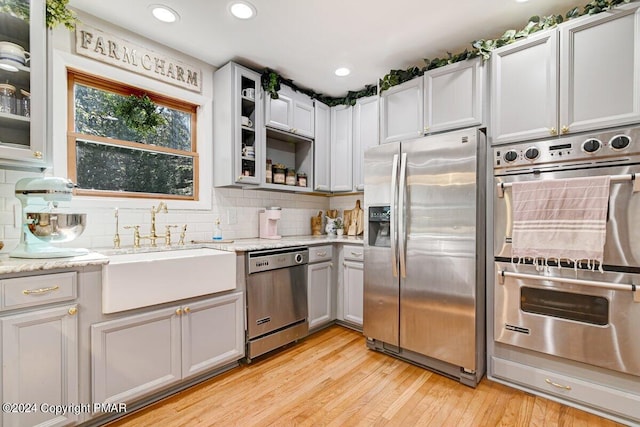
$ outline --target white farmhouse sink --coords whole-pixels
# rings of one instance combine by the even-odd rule
[[[236,288],[236,253],[204,248],[170,251],[112,255],[108,264],[102,267],[102,313],[111,313],[194,297],[229,290]]]

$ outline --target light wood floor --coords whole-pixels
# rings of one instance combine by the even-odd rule
[[[267,358],[257,359],[250,365],[244,365],[173,396],[116,422],[109,426],[367,426],[380,425],[403,426],[614,426],[618,424],[578,410],[483,379],[477,388],[473,389],[437,374],[365,348],[365,338],[360,333],[338,326],[333,326],[309,337],[293,346]]]

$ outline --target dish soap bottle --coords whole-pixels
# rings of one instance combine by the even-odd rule
[[[218,241],[222,240],[222,231],[220,227],[220,221],[219,217],[218,217],[215,222],[214,230],[213,234],[213,238],[211,238],[215,241]]]

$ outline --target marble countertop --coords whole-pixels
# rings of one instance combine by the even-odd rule
[[[258,250],[283,248],[297,246],[311,246],[325,244],[348,244],[363,245],[363,236],[329,236],[325,235],[317,236],[289,236],[276,240],[253,238],[255,239],[238,239],[228,243],[217,243],[213,241],[196,241],[181,247],[161,248],[149,248],[145,247],[138,249],[129,248],[115,249],[98,249],[86,255],[74,257],[39,259],[12,258],[7,255],[0,255],[0,275],[7,274],[68,268],[76,268],[94,265],[103,265],[109,263],[109,257],[118,254],[151,252],[200,248],[209,248],[232,252],[242,252]]]
[[[109,263],[109,257],[96,252],[90,252],[89,254],[81,256],[61,258],[33,259],[21,258],[12,258],[7,255],[0,255],[0,274],[7,274],[16,273],[48,270],[66,268],[76,268],[94,265],[103,265]]]
[[[250,251],[268,249],[274,249],[297,246],[310,246],[324,244],[348,244],[363,245],[363,236],[326,236],[328,235],[314,236],[309,235],[307,236],[286,236],[276,240],[264,239],[239,239],[235,240],[231,243],[217,243],[213,241],[200,244],[202,246],[227,251],[243,252]]]

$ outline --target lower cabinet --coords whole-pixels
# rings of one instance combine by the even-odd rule
[[[244,357],[244,327],[243,294],[239,292],[232,294],[146,313],[133,315],[93,325],[91,329],[92,371],[92,401],[97,402],[119,403],[127,402],[206,371],[232,362]]]
[[[361,326],[363,325],[363,262],[345,261],[343,270],[344,284],[344,320],[355,324]]]
[[[47,411],[57,405],[74,405],[78,403],[78,320],[76,304],[38,310],[25,313],[1,317],[0,322],[2,334],[2,402],[9,406],[3,406],[2,425],[6,427],[31,426],[58,426],[67,425],[78,420],[78,416],[68,412],[63,414]]]
[[[334,264],[330,261],[326,261],[315,264],[308,264],[308,288],[307,292],[308,304],[308,314],[309,328],[312,329],[326,324],[332,321],[332,300],[333,294],[332,289],[333,277],[332,272]]]

